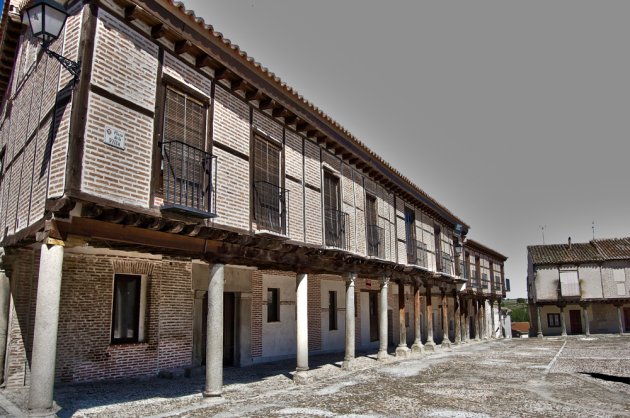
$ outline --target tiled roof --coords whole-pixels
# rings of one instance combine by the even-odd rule
[[[511,329],[518,332],[525,333],[529,332],[529,322],[512,322],[511,325]]]
[[[467,239],[464,245],[465,247],[474,249],[479,251],[498,258],[503,261],[507,261],[507,257],[497,251],[490,248],[476,241],[471,239]]]
[[[616,239],[600,239],[592,240],[588,243],[573,243],[569,248],[569,244],[560,244],[528,246],[528,252],[531,257],[534,264],[568,264],[573,263],[596,262],[611,260],[630,259],[630,238],[620,238]]]
[[[606,239],[598,239],[591,241],[598,249],[605,259],[630,259],[630,238],[626,238]]]
[[[229,48],[239,55],[242,59],[269,78],[287,92],[295,97],[312,111],[318,114],[352,141],[370,155],[370,157],[380,164],[408,185],[418,193],[455,220],[455,223],[461,223],[467,230],[470,226],[463,221],[447,208],[434,199],[399,171],[370,149],[350,132],[324,112],[297,92],[294,88],[290,86],[283,81],[274,73],[250,56],[236,44],[232,42],[220,32],[216,31],[212,25],[205,23],[204,19],[196,15],[194,11],[186,8],[183,2],[175,0],[167,0],[168,4],[187,15],[189,19],[201,27],[211,35],[219,40]]]

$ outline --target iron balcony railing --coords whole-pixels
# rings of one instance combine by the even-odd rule
[[[347,227],[349,224],[349,214],[339,210],[330,208],[324,208],[325,223],[324,227],[325,231],[325,245],[329,247],[333,247],[344,250],[349,250],[350,246],[350,237],[347,231]]]
[[[480,287],[486,292],[490,290],[490,284],[489,286],[490,281],[487,279],[483,279],[483,277],[480,281],[481,285]]]
[[[162,210],[167,211],[179,212],[204,218],[211,218],[216,216],[216,172],[217,168],[216,157],[199,149],[180,141],[167,141],[162,144],[163,160],[163,186],[164,198]]]
[[[384,234],[384,229],[376,225],[367,225],[366,229],[367,237],[367,244],[368,256],[378,257],[379,258],[384,258],[384,245],[385,241]]]
[[[453,269],[453,263],[452,256],[449,254],[442,253],[441,263],[440,264],[441,272],[447,274],[452,275],[454,274]]]
[[[282,235],[287,235],[287,220],[288,192],[287,190],[272,183],[263,181],[256,181],[254,184],[254,213],[258,230],[270,231]]]
[[[426,244],[415,239],[407,239],[406,245],[407,251],[407,263],[411,265],[416,265],[424,268],[428,268],[428,253]]]
[[[481,284],[479,276],[476,272],[472,272],[468,271],[467,289],[468,288],[469,288],[473,290],[480,290],[481,288]]]

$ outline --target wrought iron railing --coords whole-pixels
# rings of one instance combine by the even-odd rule
[[[469,271],[468,270],[467,288],[474,290],[480,290],[481,288],[481,282],[478,273],[474,272]]]
[[[254,184],[254,212],[256,223],[258,230],[264,230],[283,235],[287,234],[287,220],[288,192],[287,190],[269,182],[261,181],[256,181]]]
[[[349,250],[350,246],[350,237],[347,231],[347,227],[349,224],[349,215],[346,213],[336,209],[326,208],[324,210],[325,223],[324,227],[325,231],[325,245],[329,247],[333,247],[345,250]]]
[[[487,279],[483,279],[483,277],[480,281],[480,288],[482,289],[486,292],[490,291],[490,281]]]
[[[367,225],[366,229],[367,237],[367,244],[368,256],[371,256],[380,258],[384,258],[385,241],[384,232],[384,228],[379,227],[376,225]]]
[[[452,257],[450,254],[442,253],[440,268],[441,268],[441,272],[446,274],[453,275],[454,274],[453,269],[453,262]]]
[[[162,210],[180,212],[205,218],[216,217],[216,200],[215,196],[217,171],[216,157],[200,149],[191,146],[181,141],[167,141],[162,144],[163,160],[163,188],[164,198]]]
[[[411,265],[416,265],[421,267],[428,268],[428,253],[426,244],[422,242],[418,241],[414,239],[407,239],[406,245],[407,251],[407,263]]]

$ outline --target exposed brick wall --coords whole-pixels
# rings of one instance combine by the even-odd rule
[[[284,142],[283,137],[283,129],[282,125],[274,120],[268,115],[264,113],[254,109],[253,115],[252,126],[254,127],[266,136],[276,141],[281,144]]]
[[[258,270],[252,272],[252,279],[251,318],[251,355],[253,358],[262,356],[262,302],[263,296],[262,275],[262,271]]]
[[[250,112],[249,107],[245,102],[229,92],[223,86],[217,85],[215,91],[215,95],[213,125],[213,140],[220,143],[228,146],[245,155],[249,155],[250,131]]]
[[[141,206],[147,207],[149,203],[149,196],[152,164],[153,134],[153,119],[132,110],[94,93],[90,93],[83,162],[82,190],[108,198]],[[105,132],[108,126],[125,132],[125,148],[122,150],[103,143]]]
[[[92,75],[92,83],[151,111],[155,109],[156,82],[158,59],[158,47],[108,13],[101,9],[99,10]]]
[[[308,303],[307,307],[308,315],[308,345],[309,351],[316,351],[322,349],[321,342],[321,313],[322,303],[320,295],[321,289],[321,275],[308,274],[308,287],[307,291]]]
[[[164,58],[163,73],[166,74],[183,83],[192,89],[197,90],[200,94],[209,98],[211,95],[212,81],[208,78],[203,76],[198,72],[193,70],[190,66],[185,64],[180,60],[168,53],[164,53]]]

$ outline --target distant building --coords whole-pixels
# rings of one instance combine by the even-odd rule
[[[512,337],[515,338],[525,338],[527,337],[529,332],[530,326],[529,322],[515,322],[511,324]]]
[[[571,243],[570,237],[567,244],[539,245],[528,247],[528,275],[527,280],[530,315],[530,334],[539,336],[548,335],[556,335],[602,333],[622,333],[630,330],[630,238],[608,239],[599,239],[584,243]]]

